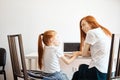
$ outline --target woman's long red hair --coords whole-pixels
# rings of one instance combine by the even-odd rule
[[[91,28],[94,29],[100,27],[105,33],[107,35],[111,37],[112,35],[110,31],[106,28],[100,25],[93,16],[85,16],[87,17],[83,17],[80,21],[80,29],[81,37],[80,35],[81,39],[80,50],[81,51],[84,44],[85,36],[86,38],[86,33],[84,33],[82,29],[81,22],[84,20],[93,27]]]

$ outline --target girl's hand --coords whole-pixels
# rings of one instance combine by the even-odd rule
[[[73,54],[69,54],[71,53],[67,54],[64,54],[64,56],[69,58],[73,57]]]

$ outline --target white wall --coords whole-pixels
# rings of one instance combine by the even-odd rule
[[[26,54],[37,50],[37,39],[39,34],[48,29],[55,29],[61,35],[63,42],[79,42],[79,22],[81,18],[87,15],[91,15],[95,16],[98,21],[102,25],[106,27],[111,30],[111,32],[115,33],[119,33],[119,29],[120,15],[119,17],[120,11],[120,0],[0,0],[0,47],[2,47],[6,48],[7,52],[7,63],[6,67],[7,77],[9,80],[12,80],[11,62],[10,61],[8,46],[7,35],[10,34],[21,33],[23,37],[23,39],[25,51]],[[2,80],[1,76],[0,75],[0,80]]]

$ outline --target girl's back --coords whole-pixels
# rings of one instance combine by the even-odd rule
[[[44,67],[44,71],[48,73],[53,73],[57,71],[59,72],[60,70],[59,58],[62,56],[63,56],[63,52],[62,51],[57,48],[59,47],[51,46],[45,46],[44,49],[43,62]]]

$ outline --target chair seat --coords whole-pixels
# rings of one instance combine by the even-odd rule
[[[43,78],[48,76],[49,74],[50,73],[46,73],[42,71],[34,70],[27,70],[28,75],[31,77],[38,78],[39,79],[43,79]]]

